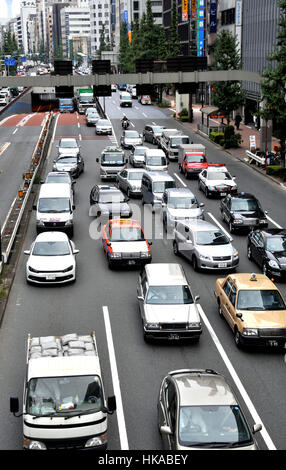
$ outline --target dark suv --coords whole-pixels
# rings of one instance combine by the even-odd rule
[[[158,143],[157,138],[162,135],[162,133],[165,128],[164,126],[148,125],[146,125],[143,131],[143,140],[147,142],[150,142],[155,145]]]
[[[268,221],[266,216],[267,212],[263,210],[257,198],[251,194],[242,192],[234,196],[228,195],[220,202],[220,209],[223,220],[228,224],[230,232],[232,233],[237,230],[269,227],[268,226]]]
[[[127,202],[130,200],[126,198],[121,191],[114,186],[102,185],[95,185],[92,189],[90,195],[90,205],[93,206],[90,215],[93,215],[97,217],[101,216],[107,219],[116,218],[128,218],[132,216],[132,211]]]
[[[252,231],[248,236],[247,255],[249,259],[254,261],[262,268],[263,274],[277,278],[286,278],[286,229],[273,228],[272,229]]]

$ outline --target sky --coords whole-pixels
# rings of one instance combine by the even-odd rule
[[[9,19],[8,14],[8,1],[4,0],[0,0],[1,7],[0,12],[0,17],[3,23],[3,20],[7,20]],[[22,0],[12,0],[12,18],[16,16],[20,13],[20,4]]]

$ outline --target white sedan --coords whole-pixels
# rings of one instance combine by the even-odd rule
[[[198,177],[198,188],[204,192],[207,197],[213,196],[224,197],[228,194],[237,194],[237,185],[235,181],[235,177],[231,176],[226,167],[222,164],[210,164],[210,166],[202,171],[201,172]]]
[[[26,279],[28,283],[45,284],[61,284],[75,281],[76,277],[76,261],[75,256],[79,251],[64,232],[45,232],[38,235],[32,244],[30,249],[23,252],[29,256],[26,266]]]

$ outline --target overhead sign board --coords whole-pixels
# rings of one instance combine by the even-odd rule
[[[187,21],[188,19],[188,0],[182,0],[182,21]]]

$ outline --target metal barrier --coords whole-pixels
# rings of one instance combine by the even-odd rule
[[[53,114],[51,111],[47,116],[37,143],[33,153],[30,168],[25,174],[24,182],[18,191],[18,194],[15,198],[11,206],[1,231],[2,247],[2,257],[3,263],[7,264],[16,235],[25,209],[29,196],[43,156],[43,152],[47,139],[49,127],[52,120]]]
[[[265,164],[265,157],[262,157],[255,154],[248,150],[245,151],[247,157],[248,163],[251,164],[255,162],[257,164],[255,165],[264,166]]]

